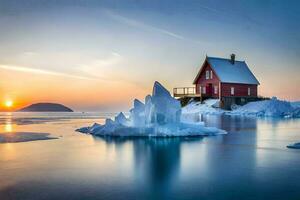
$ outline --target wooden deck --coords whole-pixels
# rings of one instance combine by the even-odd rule
[[[201,94],[196,94],[196,90],[195,87],[176,87],[178,88],[173,88],[173,96],[176,97],[201,97]]]

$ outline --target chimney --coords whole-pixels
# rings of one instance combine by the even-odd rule
[[[235,54],[231,54],[231,63],[234,64],[235,62]]]

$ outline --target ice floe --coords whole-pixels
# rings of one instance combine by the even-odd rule
[[[14,143],[25,142],[41,140],[45,140],[58,139],[57,137],[53,137],[48,133],[29,132],[11,132],[9,133],[1,133],[0,136],[0,143]]]
[[[298,149],[300,149],[300,141],[299,143],[295,143],[287,146],[287,148]]]

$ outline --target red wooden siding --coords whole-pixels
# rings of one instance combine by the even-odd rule
[[[200,75],[196,81],[196,94],[200,94],[200,86],[202,87],[206,87],[206,95],[208,95],[212,97],[218,98],[219,96],[219,82],[220,82],[217,76],[214,72],[210,66],[206,61],[200,74]],[[213,73],[212,80],[209,75],[209,79],[206,79],[206,73],[207,69],[210,73],[210,71],[213,71]],[[214,89],[215,85],[217,88],[217,94],[214,93]]]
[[[242,84],[230,83],[221,83],[221,96],[230,97],[228,96],[243,97],[256,97],[257,95],[257,85]],[[234,95],[231,95],[231,87],[234,87]],[[248,95],[248,88],[250,88],[250,95]]]
[[[196,94],[201,94],[201,96],[206,97],[218,98],[223,97],[257,97],[257,84],[252,84],[234,83],[230,83],[230,81],[225,81],[228,83],[221,82],[221,81],[218,76],[215,72],[214,70],[208,62],[207,57],[193,82],[194,85],[195,83],[195,88]],[[209,78],[210,79],[206,79],[206,71],[212,72],[213,74],[212,79],[210,75]],[[200,87],[202,88],[206,88],[206,92],[204,95],[203,91],[200,91]],[[231,94],[231,90],[232,86],[234,89],[234,94]],[[250,95],[248,94],[248,90],[250,87]],[[215,86],[216,88],[216,94],[215,91]],[[236,69],[231,69],[234,70]]]

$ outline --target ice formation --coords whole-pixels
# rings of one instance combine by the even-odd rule
[[[232,111],[230,114],[247,115],[251,115],[267,117],[300,117],[300,113],[298,108],[293,107],[290,102],[286,101],[279,100],[275,97],[271,98],[273,99],[261,101],[251,102]]]
[[[225,112],[227,112],[219,107],[219,99],[208,99],[202,102],[202,103],[198,101],[199,102],[193,101],[189,103],[189,104],[182,108],[182,113],[183,115],[194,114],[221,114]]]
[[[295,108],[300,108],[300,101],[294,101],[296,102],[291,102],[291,105]]]
[[[49,133],[30,132],[11,132],[8,134],[0,134],[0,144],[3,143],[14,143],[25,142],[41,140],[45,140],[57,139],[59,138],[51,136]]]
[[[298,149],[300,149],[300,141],[299,143],[295,143],[287,146],[287,148]]]
[[[153,88],[152,96],[150,95],[146,96],[145,103],[143,103],[135,98],[133,107],[130,111],[130,115],[127,119],[123,113],[119,113],[114,120],[110,119],[106,119],[105,125],[95,124],[90,127],[84,127],[76,130],[77,131],[99,136],[154,136],[198,136],[222,134],[226,133],[225,131],[212,127],[205,127],[203,122],[186,122],[181,121],[181,106],[179,101],[173,98],[167,90],[159,83],[155,81]]]
[[[187,106],[183,107],[182,112],[183,116],[187,117],[202,114],[215,114],[238,115],[254,116],[263,117],[287,117],[296,118],[300,117],[300,108],[298,102],[292,103],[285,101],[279,100],[274,96],[271,100],[265,100],[261,101],[251,102],[243,106],[236,106],[236,109],[232,110],[233,111],[228,111],[221,109],[216,106],[218,104],[218,100],[214,99],[210,99],[206,100],[202,103],[193,101],[188,104]]]

